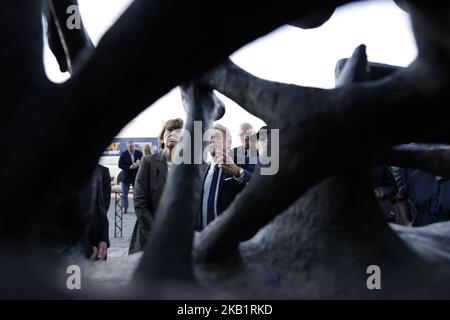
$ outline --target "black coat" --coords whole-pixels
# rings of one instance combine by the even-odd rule
[[[101,165],[97,165],[92,182],[88,189],[91,194],[89,213],[90,219],[87,233],[86,254],[89,258],[92,253],[92,246],[97,246],[99,242],[106,242],[108,246],[110,246],[109,237],[109,223],[107,215],[109,209],[111,196],[111,179],[109,169]]]
[[[89,233],[90,244],[95,245],[102,241],[109,243],[108,228],[109,224],[107,216],[110,204],[111,194],[111,180],[108,168],[98,165],[94,175],[94,179],[92,188],[93,190],[91,223]]]
[[[258,153],[256,149],[250,150],[245,149],[243,145],[231,149],[230,153],[232,157],[234,162],[238,165],[240,164],[238,160],[245,161],[244,164],[256,164],[258,160]],[[250,154],[251,152],[249,151],[257,152],[254,154]]]
[[[217,216],[223,213],[233,201],[235,198],[251,180],[256,166],[253,164],[241,164],[240,165],[238,161],[237,165],[244,169],[245,173],[243,182],[241,183],[235,180],[231,175],[226,172],[222,170],[219,183],[217,197]],[[203,208],[203,187],[202,192],[200,211],[198,215],[197,226],[197,230],[202,230]],[[209,169],[209,165],[205,168],[205,172],[203,180],[203,185]],[[248,158],[247,161],[239,161],[242,162],[248,162]]]
[[[133,163],[131,156],[128,150],[127,150],[123,152],[122,152],[120,156],[118,165],[121,170],[122,168],[123,174],[123,178],[122,182],[126,184],[134,184],[136,177],[136,176],[138,169],[130,169],[130,167]],[[135,149],[134,154],[134,162],[141,159],[143,155],[141,151]]]
[[[92,253],[92,247],[97,246],[99,242],[104,241],[109,246],[109,236],[108,232],[109,224],[107,216],[111,194],[111,181],[108,168],[98,165],[92,177],[86,181],[81,189],[59,202],[55,206],[48,216],[42,219],[36,229],[34,238],[44,247],[53,248],[60,252],[71,252],[75,247],[80,249],[85,256],[89,258]]]
[[[130,254],[143,250],[150,236],[155,216],[166,181],[168,170],[163,151],[152,155],[143,157],[138,172],[135,184],[134,195],[134,201],[136,217],[137,218],[130,243],[129,250]]]
[[[412,169],[402,169],[405,186],[403,197],[404,195],[411,200],[414,205],[414,209],[412,213],[413,219],[413,226],[422,226],[437,222],[447,221],[450,220],[450,179],[446,178],[438,178],[431,174],[420,170]]]

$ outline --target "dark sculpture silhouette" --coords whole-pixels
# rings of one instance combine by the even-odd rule
[[[10,103],[3,111],[1,137],[5,142],[14,135],[16,145],[29,145],[28,155],[18,148],[6,149],[2,159],[3,220],[0,228],[2,261],[0,297],[74,297],[101,294],[105,297],[115,297],[118,291],[111,291],[101,277],[87,281],[82,292],[68,291],[66,285],[66,266],[71,263],[83,264],[74,246],[82,235],[85,217],[59,210],[59,205],[78,192],[91,176],[102,150],[123,126],[170,89],[182,83],[187,114],[186,129],[192,129],[193,120],[203,120],[206,129],[221,109],[211,90],[216,89],[235,101],[248,111],[266,121],[271,128],[280,128],[280,170],[276,176],[257,176],[225,213],[200,234],[194,235],[194,223],[201,192],[200,165],[181,165],[174,167],[156,215],[154,235],[140,260],[133,257],[119,265],[119,274],[133,261],[139,264],[127,289],[119,291],[121,297],[233,297],[346,298],[449,297],[450,222],[423,228],[389,227],[383,219],[370,188],[368,170],[373,163],[415,166],[434,172],[447,173],[449,165],[443,162],[450,154],[444,146],[417,145],[413,148],[389,148],[404,143],[450,143],[450,133],[447,128],[446,105],[449,100],[449,27],[450,4],[433,5],[417,1],[400,1],[400,5],[410,14],[419,51],[416,61],[405,69],[368,63],[364,46],[358,47],[351,59],[338,63],[336,88],[331,90],[303,87],[267,81],[253,76],[226,59],[234,50],[285,23],[308,28],[325,22],[337,6],[351,1],[291,1],[255,2],[218,1],[214,11],[206,1],[135,0],[94,50],[85,29],[64,31],[64,9],[76,1],[6,1],[0,5],[0,26],[7,31],[0,35],[2,45],[1,60],[5,76],[2,85],[4,100]],[[68,70],[73,76],[63,84],[53,84],[46,78],[43,66],[41,12],[47,16],[49,44],[63,71]],[[369,291],[366,286],[366,268],[374,263],[383,269],[383,290]],[[409,127],[399,131],[399,124],[406,120]],[[68,156],[74,148],[84,152]],[[381,122],[384,128],[382,132],[376,130]],[[66,167],[77,168],[73,175]]]

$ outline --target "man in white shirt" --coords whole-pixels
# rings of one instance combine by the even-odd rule
[[[118,166],[123,172],[123,177],[121,183],[123,195],[122,200],[122,206],[124,210],[124,214],[126,214],[128,210],[129,205],[128,200],[128,196],[130,185],[134,186],[135,181],[137,172],[140,164],[141,159],[143,155],[141,151],[135,149],[135,145],[131,140],[127,144],[127,150],[121,153],[119,160]]]

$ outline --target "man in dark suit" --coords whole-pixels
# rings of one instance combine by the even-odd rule
[[[133,254],[144,249],[147,242],[150,237],[155,216],[159,203],[171,165],[171,155],[173,149],[179,141],[179,130],[183,125],[182,119],[171,119],[165,123],[159,137],[161,151],[152,155],[143,157],[137,174],[134,193],[134,201],[136,216],[137,218],[130,243],[129,254]]]
[[[124,210],[124,213],[127,213],[129,205],[128,202],[128,196],[130,184],[134,187],[137,172],[140,164],[141,159],[143,155],[141,151],[135,149],[134,143],[130,140],[127,144],[127,150],[121,153],[118,164],[119,168],[123,170],[122,182],[121,183],[123,195],[122,200],[122,206]]]
[[[107,214],[110,205],[111,189],[111,180],[108,168],[98,165],[91,178],[86,180],[81,189],[73,192],[66,198],[56,202],[54,208],[50,211],[48,216],[41,219],[36,227],[34,238],[44,247],[54,250],[60,254],[72,254],[74,249],[87,258],[91,260],[105,260],[107,255],[107,249],[109,246],[109,235],[108,231],[109,225]]]
[[[252,177],[255,166],[244,159],[238,159],[237,165],[230,154],[231,140],[231,136],[228,129],[221,125],[215,125],[212,131],[209,150],[213,159],[206,172],[203,183],[202,202],[197,224],[197,229],[200,231],[224,211],[225,211],[240,191],[248,184]]]
[[[257,155],[257,151],[255,143],[256,142],[254,138],[255,131],[253,127],[250,123],[242,123],[239,127],[238,135],[241,143],[241,145],[231,150],[231,153],[233,157],[233,161],[240,165],[239,160],[244,160],[248,162],[246,163],[256,164]]]
[[[89,222],[87,236],[87,250],[86,255],[92,260],[106,260],[107,256],[107,250],[110,245],[109,238],[109,223],[107,215],[109,209],[111,197],[111,179],[109,169],[101,165],[97,165],[92,182],[92,184],[89,189],[91,191],[92,199],[89,211]]]

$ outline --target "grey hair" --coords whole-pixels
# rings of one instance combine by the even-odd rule
[[[222,131],[226,136],[227,140],[232,141],[232,139],[230,131],[228,128],[220,124],[215,124],[213,127],[213,129],[216,129]]]
[[[131,140],[127,142],[127,145],[134,144],[134,141],[131,141]]]
[[[246,122],[242,123],[241,123],[239,127],[240,129],[245,128],[248,130],[249,129],[255,130],[254,129],[254,128],[250,123]]]

